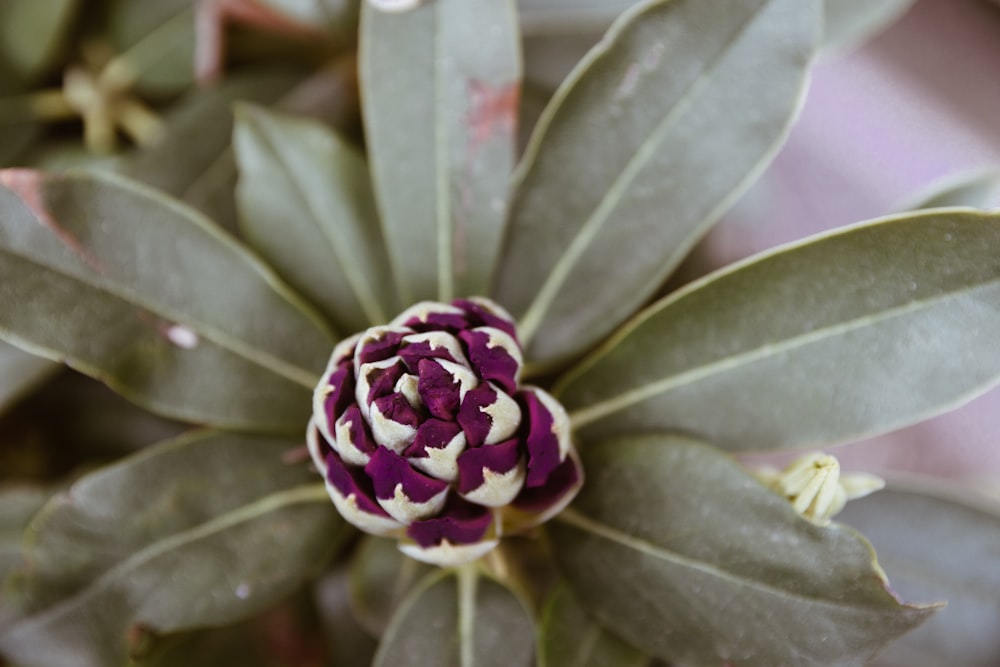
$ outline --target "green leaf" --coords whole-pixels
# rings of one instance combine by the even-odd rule
[[[352,667],[358,665],[371,665],[377,646],[376,640],[358,623],[350,604],[349,573],[344,569],[340,569],[323,577],[314,587],[316,604],[322,626],[323,635],[327,643],[329,663],[332,667]]]
[[[599,625],[580,605],[567,585],[562,584],[553,592],[543,611],[538,634],[538,667],[648,667],[651,658],[618,638]]]
[[[813,447],[852,440],[905,426],[951,409],[995,384],[1000,376],[1000,353],[995,334],[1000,326],[1000,216],[961,210],[940,210],[855,226],[764,253],[711,275],[676,292],[638,316],[561,382],[556,391],[583,437],[668,430],[689,432],[730,450]]]
[[[193,56],[195,51],[195,0],[162,0],[138,2],[131,0],[116,0],[112,5],[108,36],[115,50],[136,76],[136,88],[145,93],[155,95],[167,95],[176,93],[194,82]]]
[[[456,571],[445,571],[428,576],[400,606],[383,638],[373,663],[374,667],[424,667],[431,665],[462,667],[529,667],[533,653],[534,631],[531,620],[520,601],[505,587],[471,568]]]
[[[869,543],[851,530],[837,525],[819,527],[798,516],[787,501],[765,489],[736,462],[713,448],[673,435],[613,439],[582,448],[587,481],[572,508],[549,526],[557,563],[581,602],[594,617],[627,642],[664,660],[707,665],[727,660],[744,667],[784,665],[860,665],[886,644],[932,615],[934,608],[903,606],[891,595]]]
[[[26,393],[56,372],[59,366],[46,359],[30,354],[0,341],[0,415],[9,407]]]
[[[413,587],[434,569],[427,565],[406,556],[399,551],[395,540],[367,537],[356,550],[351,562],[350,575],[350,601],[355,617],[370,634],[377,637],[384,633],[393,613]]]
[[[636,0],[519,0],[518,5],[522,30],[528,35],[576,34],[603,31],[622,13],[636,4]]]
[[[899,19],[913,5],[913,0],[824,0],[824,52],[842,52],[858,46]]]
[[[299,73],[287,70],[258,70],[242,75],[230,76],[211,89],[190,92],[165,114],[163,138],[153,147],[140,150],[122,162],[122,173],[179,198],[203,212],[226,229],[236,230],[236,217],[234,195],[237,173],[230,141],[233,125],[233,104],[240,100],[264,103],[274,102],[290,91],[301,78]]]
[[[55,176],[25,170],[0,171],[0,334],[43,356],[62,360],[101,380],[145,407],[168,416],[242,429],[301,431],[310,413],[310,394],[334,342],[266,267],[195,212],[148,189],[107,174],[69,173]]]
[[[18,606],[15,600],[8,594],[6,581],[8,576],[23,564],[22,553],[22,536],[25,528],[33,517],[43,506],[50,494],[40,488],[28,486],[0,486],[0,632],[17,616]]]
[[[820,4],[812,0],[659,0],[643,2],[624,14],[560,87],[536,128],[517,175],[511,218],[495,297],[520,318],[519,331],[529,359],[540,364],[555,363],[595,343],[647,300],[703,233],[765,166],[777,149],[801,100],[806,71],[819,33]]]
[[[865,532],[879,550],[881,563],[893,574],[894,589],[909,597],[947,599],[947,606],[927,623],[892,646],[879,659],[877,664],[886,667],[937,667],[941,665],[961,665],[965,667],[994,667],[1000,663],[1000,648],[996,633],[1000,625],[1000,571],[997,567],[997,558],[1000,553],[1000,507],[940,486],[913,483],[896,485],[890,481],[889,489],[849,504],[838,519]]]
[[[318,122],[267,111],[263,108],[244,105],[239,109],[234,139],[240,178],[237,194],[242,229],[249,242],[302,294],[316,304],[343,331],[358,331],[387,322],[399,309],[378,224],[367,165],[361,153]]]
[[[4,0],[0,5],[0,58],[10,63],[23,79],[30,80],[43,73],[57,55],[79,5],[79,0]]]
[[[955,207],[964,207],[987,208],[995,202],[995,195],[1000,187],[1000,170],[988,168],[958,174],[933,184],[923,191],[918,193],[907,202],[899,207],[900,211],[923,209]]]
[[[404,303],[428,298],[446,301],[456,296],[483,294],[487,290],[497,258],[505,214],[508,180],[514,159],[517,103],[521,74],[515,1],[511,0],[438,0],[411,11],[387,14],[365,1],[362,10],[359,63],[365,125],[375,190],[398,287]]]
[[[29,606],[29,614],[0,634],[0,649],[10,660],[38,667],[72,665],[83,667],[123,664],[129,636],[169,633],[191,628],[231,623],[259,612],[291,592],[308,574],[318,571],[349,532],[333,510],[323,487],[305,465],[283,461],[290,449],[300,447],[299,441],[203,432],[164,443],[83,478],[47,506],[28,527],[21,594]]]

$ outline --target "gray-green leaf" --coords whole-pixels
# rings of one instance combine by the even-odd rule
[[[350,572],[350,601],[355,617],[372,636],[378,637],[384,633],[393,613],[411,589],[431,571],[431,567],[404,555],[397,547],[397,540],[367,537],[356,549],[351,561]]]
[[[911,6],[915,0],[824,0],[824,51],[833,53],[845,51],[858,46],[899,19]]]
[[[24,394],[56,372],[59,366],[44,358],[30,354],[6,343],[0,341],[0,415]]]
[[[508,181],[514,159],[517,103],[521,77],[515,0],[436,0],[404,13],[385,13],[366,1],[362,6],[360,68],[364,118],[375,190],[400,295],[405,303],[423,299],[443,300],[487,292],[496,261],[505,217]]]
[[[818,39],[821,5],[815,0],[660,0],[643,2],[624,14],[561,86],[537,126],[517,175],[517,183],[495,296],[520,319],[519,330],[528,358],[538,364],[557,362],[597,342],[649,298],[697,240],[763,168],[776,151],[800,102],[808,65]]]
[[[605,441],[582,448],[587,482],[571,509],[549,526],[556,560],[582,604],[598,620],[633,645],[667,661],[708,665],[727,660],[742,667],[771,667],[781,665],[859,666],[894,638],[931,616],[933,609],[902,605],[890,592],[868,542],[843,526],[819,527],[798,516],[787,501],[765,489],[735,461],[711,447],[676,436],[649,436]]]
[[[193,211],[153,191],[112,175],[77,172],[54,176],[26,170],[0,171],[0,334],[37,353],[55,359],[63,359],[152,410],[172,417],[244,429],[301,431],[310,411],[310,394],[334,340],[263,264]]]
[[[0,60],[6,60],[25,79],[32,79],[41,74],[58,54],[63,39],[72,22],[79,5],[79,0],[4,0],[0,5]]]
[[[965,210],[939,210],[854,226],[763,254],[691,284],[645,311],[561,382],[556,391],[584,437],[600,437],[623,432],[687,431],[730,450],[812,447],[848,441],[908,425],[953,408],[1000,380],[1000,353],[995,334],[1000,328],[1000,216]]]
[[[83,478],[45,507],[27,529],[25,555],[27,564],[19,590],[28,607],[27,614],[0,634],[0,650],[10,661],[41,667],[103,667],[123,663],[129,634],[168,633],[190,628],[231,623],[262,610],[292,591],[307,575],[318,571],[349,532],[329,504],[328,495],[305,465],[285,463],[283,456],[300,445],[297,441],[226,434],[201,433],[162,444]]]
[[[936,208],[959,207],[987,208],[996,202],[996,196],[1000,188],[1000,170],[993,168],[986,168],[958,174],[932,184],[924,190],[913,196],[909,201],[898,207],[900,211]]]
[[[116,51],[136,77],[136,87],[143,92],[156,95],[167,95],[175,93],[192,84],[194,80],[193,58],[195,50],[195,0],[162,0],[139,2],[132,0],[116,0],[109,9],[110,15],[108,37]]]
[[[432,664],[447,667],[529,667],[533,653],[534,631],[531,620],[521,603],[507,588],[471,569],[446,571],[429,575],[400,606],[383,638],[373,663],[374,667],[425,667]]]
[[[947,606],[926,624],[888,648],[876,663],[883,667],[938,667],[942,665],[960,665],[964,667],[994,667],[1000,663],[1000,642],[996,639],[1000,624],[1000,569],[997,565],[1000,554],[1000,507],[960,496],[945,489],[908,484],[898,486],[890,482],[889,489],[849,504],[838,519],[865,532],[878,549],[881,562],[893,576],[894,587],[907,597],[947,599]]]
[[[366,161],[359,151],[318,122],[268,111],[246,104],[240,107],[233,141],[240,173],[237,195],[242,229],[249,242],[301,293],[322,309],[323,313],[343,331],[353,332],[386,322],[400,309],[379,227]]]
[[[568,586],[563,584],[556,589],[549,599],[543,612],[538,631],[538,667],[646,667],[650,664],[651,658],[610,633],[583,609]]]
[[[8,594],[6,582],[8,575],[23,564],[22,549],[22,534],[32,518],[43,506],[50,494],[41,488],[29,486],[8,486],[0,488],[0,633],[17,615],[19,603]]]

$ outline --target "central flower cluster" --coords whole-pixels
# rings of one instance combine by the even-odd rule
[[[468,299],[445,304],[425,302],[409,308],[388,325],[375,327],[339,343],[314,394],[314,412],[308,433],[309,450],[335,504],[346,520],[368,533],[399,536],[403,552],[425,562],[451,566],[477,558],[496,546],[501,534],[523,530],[544,521],[562,509],[578,491],[583,475],[570,440],[567,414],[555,399],[540,388],[520,385],[522,354],[511,316],[487,299]]]

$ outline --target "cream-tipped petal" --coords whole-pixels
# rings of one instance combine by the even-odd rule
[[[410,557],[422,562],[443,567],[453,567],[474,561],[495,548],[499,542],[496,538],[471,544],[456,545],[444,540],[441,544],[426,548],[414,543],[401,543],[397,546],[401,552]]]
[[[397,327],[405,326],[408,321],[415,319],[424,323],[429,321],[430,316],[439,314],[448,315],[464,316],[465,312],[456,307],[446,304],[429,301],[423,301],[412,305],[401,313],[389,323],[389,327]]]
[[[425,447],[426,457],[411,457],[407,460],[416,468],[429,475],[447,482],[453,482],[458,476],[457,457],[466,450],[467,444],[465,434],[460,431],[443,447]]]
[[[553,421],[552,430],[558,439],[560,455],[560,461],[564,460],[572,445],[571,429],[569,416],[560,402],[543,389],[533,386],[524,386],[524,391],[531,391],[551,414]]]
[[[503,507],[511,502],[520,492],[524,484],[526,473],[523,461],[510,470],[502,473],[496,472],[486,467],[482,468],[483,482],[480,486],[468,492],[461,494],[463,498],[477,504],[495,508]]]
[[[439,512],[443,507],[448,498],[449,488],[446,488],[426,501],[421,503],[415,502],[408,497],[403,489],[403,483],[398,483],[395,488],[394,497],[386,499],[376,498],[379,505],[391,516],[398,521],[407,525],[415,521],[427,518]]]
[[[370,405],[369,420],[372,435],[377,444],[381,445],[400,455],[412,443],[417,431],[416,427],[398,422],[384,415],[376,403]]]
[[[516,401],[493,383],[489,383],[496,392],[496,400],[491,404],[479,409],[490,417],[491,423],[484,444],[491,445],[499,443],[511,437],[520,425],[522,416],[521,410]]]
[[[406,526],[389,516],[382,516],[368,512],[360,508],[355,494],[343,495],[328,481],[325,486],[335,506],[344,519],[359,529],[375,535],[384,535],[401,530]]]

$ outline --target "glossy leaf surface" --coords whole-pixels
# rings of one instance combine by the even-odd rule
[[[848,228],[768,252],[693,283],[643,312],[561,382],[557,392],[585,437],[668,430],[689,432],[730,450],[813,447],[857,439],[907,425],[951,409],[996,383],[1000,376],[1000,352],[994,335],[1000,325],[1000,216],[953,209],[921,213]]]
[[[56,497],[29,526],[26,537],[26,569],[18,590],[30,612],[0,635],[0,650],[15,663],[55,667],[123,664],[127,646],[148,632],[167,633],[195,627],[231,623],[262,610],[290,592],[306,576],[319,570],[347,533],[332,507],[325,491],[305,465],[290,465],[282,459],[297,441],[205,432],[165,443],[80,479],[67,493]]]
[[[373,663],[374,667],[425,667],[429,665],[445,665],[463,667],[529,667],[533,653],[534,631],[530,618],[518,599],[508,590],[494,581],[470,570],[436,573],[428,576],[401,605],[383,638]]]
[[[238,199],[243,235],[292,285],[313,303],[342,331],[353,332],[387,322],[400,310],[378,223],[367,164],[361,153],[322,124],[248,105],[241,107],[234,138],[240,173]]]
[[[513,0],[435,0],[409,12],[385,13],[366,1],[362,6],[360,69],[365,127],[377,199],[400,294],[405,303],[425,299],[447,301],[454,297],[481,294],[487,290],[497,256],[505,216],[509,174],[513,165],[520,72],[516,10]]]
[[[543,611],[538,634],[538,667],[648,667],[652,659],[609,632],[584,610],[567,585],[560,585],[551,596]]]
[[[837,519],[861,530],[871,538],[880,555],[880,560],[893,577],[894,587],[903,595],[918,599],[944,599],[948,605],[927,623],[888,648],[876,663],[881,667],[936,667],[940,665],[961,665],[965,667],[992,667],[1000,663],[1000,569],[996,566],[1000,547],[1000,507],[938,488],[907,484],[896,487],[890,481],[890,489],[851,503]]]
[[[0,334],[46,357],[63,359],[150,409],[172,417],[246,429],[301,431],[308,417],[311,390],[334,342],[266,267],[195,212],[133,183],[106,175],[79,173],[56,175],[7,170],[0,177]]]
[[[584,607],[606,627],[633,645],[663,659],[688,664],[715,664],[726,660],[744,667],[772,667],[776,665],[861,665],[888,642],[924,621],[934,609],[902,606],[889,591],[868,542],[851,530],[836,524],[821,528],[798,516],[787,501],[765,489],[735,461],[711,447],[675,436],[653,436],[603,441],[581,449],[588,480],[573,506],[549,527],[558,564]]]
[[[557,362],[599,341],[648,298],[693,245],[773,156],[799,105],[808,65],[819,35],[820,5],[812,0],[661,0],[641,2],[619,19],[558,90],[536,128],[518,172],[510,223],[495,296],[520,319],[519,331],[529,359],[537,363]]]

